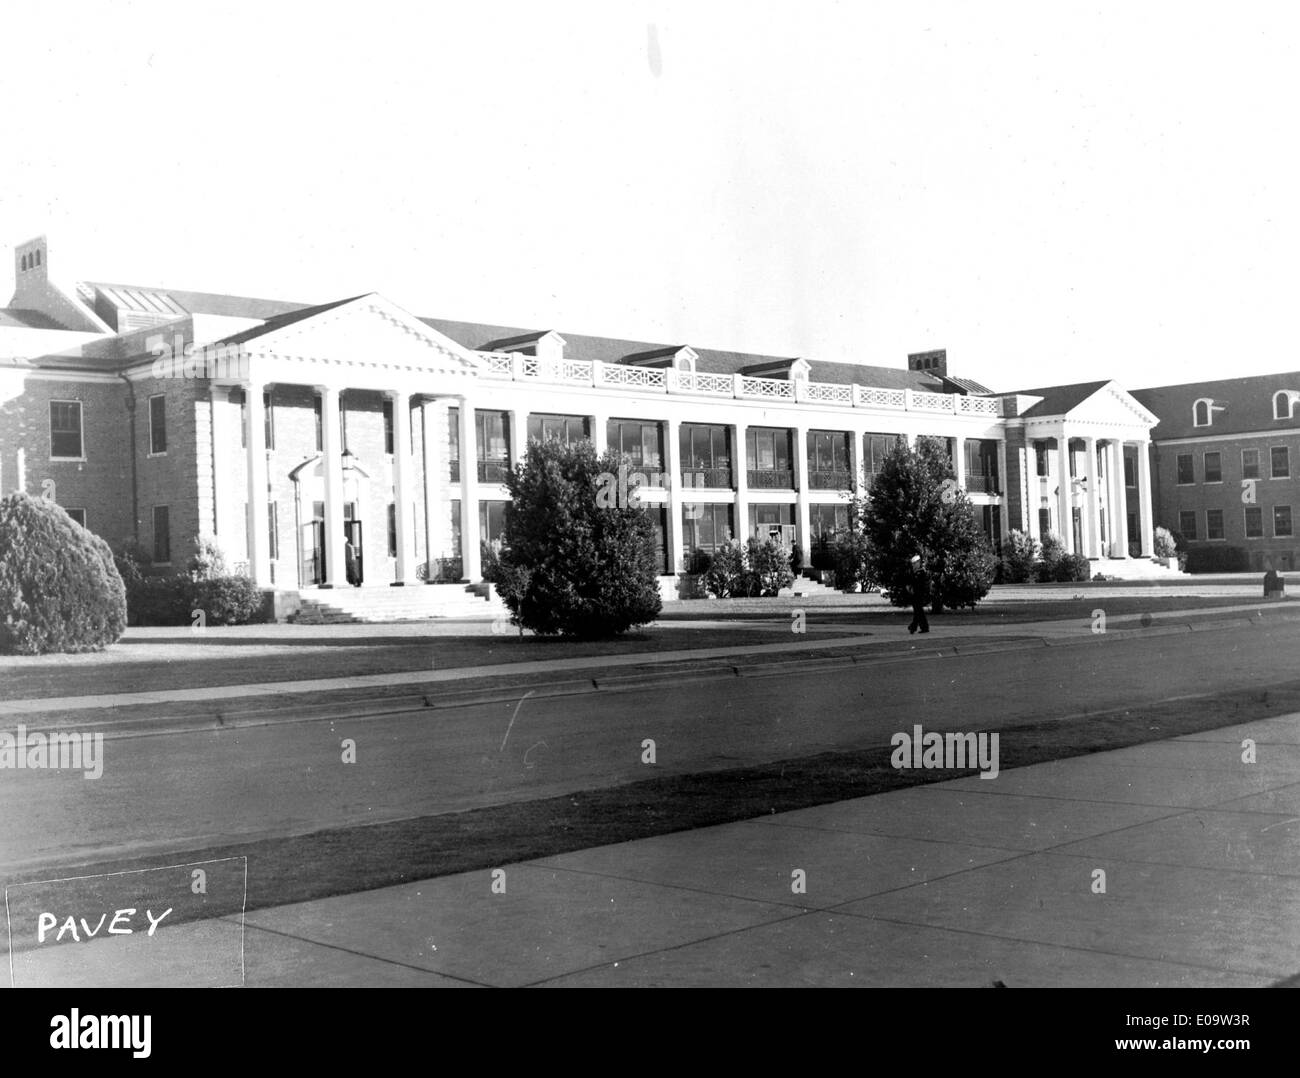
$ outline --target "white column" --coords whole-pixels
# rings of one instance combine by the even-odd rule
[[[1150,471],[1150,442],[1144,441],[1138,443],[1138,456],[1135,462],[1136,467],[1139,496],[1139,521],[1141,554],[1145,559],[1154,556]]]
[[[1097,514],[1099,477],[1097,471],[1096,437],[1085,437],[1086,467],[1085,475],[1087,480],[1084,511],[1086,552],[1088,557],[1100,557],[1100,552]]]
[[[414,474],[411,450],[410,394],[401,390],[384,394],[391,402],[393,418],[393,451],[394,507],[396,538],[396,576],[393,586],[404,586],[415,583],[415,565],[413,535],[413,484]]]
[[[1123,443],[1117,439],[1112,439],[1109,443],[1111,527],[1110,525],[1111,545],[1110,556],[1122,558],[1127,557],[1127,516],[1125,482],[1123,460]]]
[[[799,425],[794,431],[795,444],[793,458],[796,488],[796,510],[795,517],[797,542],[801,547],[803,553],[805,566],[810,564],[811,550],[809,489],[810,485],[810,472],[807,449],[808,428]]]
[[[481,559],[477,491],[477,472],[475,411],[473,401],[466,397],[461,397],[459,407],[460,441],[462,574],[470,582],[478,582],[481,578]]]
[[[421,404],[423,437],[423,463],[427,573],[427,580],[432,582],[434,574],[433,562],[437,556],[436,539],[442,520],[441,515],[443,507],[438,498],[438,492],[441,475],[440,469],[446,465],[442,455],[438,451],[436,433],[437,429],[438,405],[436,401],[426,400]]]
[[[953,464],[956,484],[960,490],[966,490],[965,438],[957,435],[954,439]],[[961,396],[954,394],[954,400],[959,400]]]
[[[863,470],[863,443],[865,436],[865,431],[861,430],[850,431],[850,450],[849,454],[850,482],[852,492],[856,495],[866,494]]]
[[[1071,479],[1069,471],[1069,438],[1063,429],[1058,438],[1058,514],[1059,518],[1058,531],[1066,550],[1070,553],[1074,553],[1071,502]]]
[[[667,502],[668,516],[665,540],[668,550],[668,572],[673,573],[685,572],[685,560],[683,556],[683,507],[686,500],[684,496],[680,446],[680,420],[670,419],[666,423],[664,451],[664,458],[667,475]]]
[[[748,539],[750,534],[749,530],[748,511],[750,500],[747,470],[747,451],[746,440],[747,424],[737,423],[732,428],[734,443],[732,455],[733,474],[735,487],[734,506],[734,535],[743,545]]]
[[[269,539],[268,528],[268,476],[265,441],[263,386],[255,381],[243,384],[246,400],[246,448],[248,512],[247,517],[248,539],[248,573],[254,583],[262,587],[270,587]]]
[[[1027,440],[1025,448],[1021,450],[1023,465],[1022,470],[1025,512],[1024,528],[1032,538],[1041,543],[1042,538],[1039,513],[1041,508],[1041,480],[1037,473],[1037,451],[1033,440]]]
[[[332,588],[347,586],[344,544],[346,540],[343,511],[342,436],[340,421],[340,389],[330,386],[316,386],[316,391],[322,401],[322,453],[321,458],[324,483],[324,501],[325,573],[323,587]]]
[[[19,492],[26,492],[26,477],[25,448],[19,447],[16,452],[16,483],[15,490]],[[134,446],[132,450],[134,453]]]
[[[605,454],[608,444],[607,428],[609,418],[608,414],[592,412],[589,418],[591,426],[591,440],[598,458]]]
[[[228,387],[212,386],[211,391],[213,453],[213,532],[229,558],[235,552],[229,543],[237,533],[233,503],[234,485],[221,462],[229,460],[234,449],[230,420],[232,410],[229,399],[230,391]]]
[[[512,409],[509,414],[510,430],[510,450],[512,463],[521,463],[525,460],[527,445],[527,419],[529,414],[527,410]]]
[[[1004,544],[1009,533],[1010,529],[1007,444],[1005,438],[999,438],[997,444],[997,453],[998,475],[996,484],[1000,499],[999,507],[1001,536]]]

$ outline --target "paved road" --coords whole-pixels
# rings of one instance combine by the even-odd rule
[[[104,858],[315,831],[332,826],[406,818],[631,781],[651,775],[641,761],[643,738],[655,739],[659,773],[726,768],[829,750],[878,747],[916,722],[946,730],[989,729],[1097,709],[1293,679],[1300,625],[1282,624],[1147,638],[1105,639],[1076,646],[813,671],[808,674],[692,682],[610,694],[539,699],[364,720],[341,720],[107,740],[103,778],[91,782],[65,772],[0,772],[0,866],[50,868]],[[356,763],[342,762],[344,738],[356,741]]]

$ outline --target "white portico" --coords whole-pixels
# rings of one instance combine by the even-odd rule
[[[272,528],[268,527],[268,506],[275,505],[276,476],[269,471],[296,457],[301,461],[285,474],[294,482],[296,515],[302,525],[307,505],[322,505],[322,580],[277,582],[280,586],[311,582],[330,589],[344,585],[345,506],[362,505],[371,485],[380,481],[379,461],[361,461],[352,450],[342,412],[345,398],[361,395],[382,399],[387,444],[373,457],[382,457],[383,479],[391,488],[391,530],[396,564],[392,585],[417,583],[416,534],[424,532],[426,507],[438,502],[436,460],[426,459],[417,471],[412,423],[414,411],[451,398],[472,418],[471,386],[485,363],[379,295],[371,294],[268,323],[213,346],[227,357],[237,348],[237,361],[225,364],[236,376],[213,379],[214,393],[239,398],[243,426],[213,423],[215,533],[225,543],[242,530],[249,575],[260,585],[270,586]],[[275,393],[296,388],[315,397],[315,446],[306,440],[300,425],[294,441],[278,438],[264,408]],[[462,535],[473,536],[476,519],[470,499],[462,497]],[[423,456],[437,456],[431,438],[418,439]],[[242,472],[243,492],[230,489],[230,471]],[[374,521],[364,546],[379,547]],[[242,500],[247,507],[242,529],[234,505]],[[222,469],[238,455],[243,457],[243,469]]]
[[[1068,551],[1093,559],[1153,556],[1153,534],[1149,434],[1159,419],[1114,381],[1020,391],[1006,396],[1008,441],[1017,457],[1017,482],[1011,494],[1022,528],[1040,542],[1048,531],[1060,536]]]

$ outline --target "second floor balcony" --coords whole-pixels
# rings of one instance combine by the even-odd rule
[[[750,489],[763,490],[794,490],[794,471],[786,469],[747,469],[747,482]]]
[[[836,470],[812,470],[809,475],[809,489],[816,490],[849,490],[852,485],[852,477],[850,471],[834,469]]]

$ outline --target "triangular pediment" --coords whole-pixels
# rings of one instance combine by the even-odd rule
[[[1069,409],[1064,415],[1072,423],[1083,423],[1104,426],[1138,426],[1149,428],[1158,423],[1159,419],[1115,381],[1107,383]]]
[[[383,365],[459,374],[472,374],[486,369],[484,360],[375,292],[330,306],[298,318],[274,319],[265,325],[231,339],[248,353],[358,366]]]

